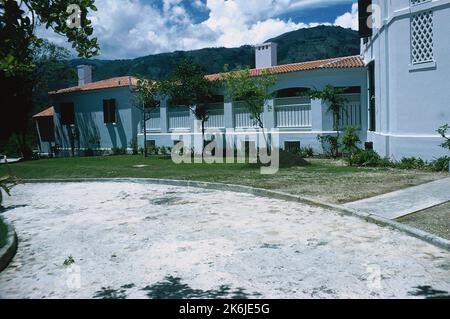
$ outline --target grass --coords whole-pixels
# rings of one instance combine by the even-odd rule
[[[6,225],[6,223],[5,225],[1,219],[0,220],[0,248],[1,248],[6,245],[7,235],[8,229]]]
[[[396,221],[418,228],[427,232],[433,233],[446,239],[450,240],[450,201],[441,205],[437,206],[409,215],[400,218]]]
[[[245,164],[174,164],[170,158],[156,157],[144,158],[140,156],[111,156],[107,157],[95,157],[51,159],[18,163],[11,166],[17,177],[25,179],[62,178],[111,178],[124,177],[157,178],[204,181],[238,184],[282,191],[333,203],[342,203],[377,195],[431,181],[448,176],[448,174],[422,171],[411,171],[386,168],[360,168],[347,166],[341,161],[318,159],[307,160],[312,164],[302,167],[282,168],[276,175],[261,175],[258,167]],[[0,176],[6,172],[5,168],[0,166]],[[145,167],[135,167],[140,165]]]

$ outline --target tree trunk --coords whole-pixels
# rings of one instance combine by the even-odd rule
[[[147,137],[146,122],[146,118],[145,107],[143,107],[143,121],[144,139],[144,157],[146,158],[148,157],[147,142]]]
[[[202,164],[204,160],[205,141],[205,120],[203,120],[201,121],[202,129],[202,155],[201,153],[202,159]]]

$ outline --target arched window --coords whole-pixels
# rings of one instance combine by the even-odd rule
[[[311,128],[312,124],[311,117],[311,99],[306,94],[309,88],[288,88],[280,90],[275,93],[274,106],[276,128]]]

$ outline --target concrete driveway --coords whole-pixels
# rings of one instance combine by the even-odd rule
[[[15,225],[19,238],[19,250],[13,262],[0,276],[0,298],[258,298],[366,298],[441,297],[450,295],[450,253],[394,230],[367,223],[355,217],[341,216],[325,209],[238,193],[138,183],[104,183],[27,184],[15,187],[12,198],[6,198],[7,211],[3,215]]]

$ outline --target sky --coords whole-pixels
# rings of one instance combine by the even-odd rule
[[[357,30],[357,7],[356,0],[96,0],[95,4],[99,11],[89,13],[94,29],[94,34],[98,39],[101,51],[99,59],[126,59],[178,50],[191,50],[209,47],[237,47],[245,44],[254,45],[284,33],[321,24],[340,26]],[[38,35],[65,47],[70,48],[65,39],[40,26]]]

